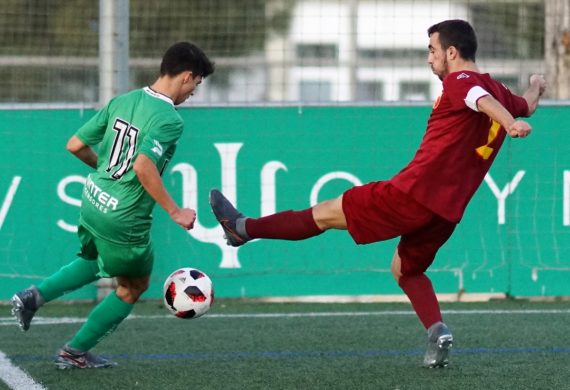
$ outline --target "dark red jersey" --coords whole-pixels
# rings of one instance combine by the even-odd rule
[[[393,185],[433,212],[452,222],[459,222],[468,203],[483,180],[505,139],[506,131],[497,123],[491,120],[486,114],[476,111],[476,100],[489,93],[504,106],[515,118],[528,115],[528,105],[525,99],[515,95],[505,86],[488,75],[470,71],[462,71],[449,74],[443,81],[443,92],[434,105],[423,140],[413,160],[391,180]]]

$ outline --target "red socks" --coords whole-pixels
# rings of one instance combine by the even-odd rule
[[[435,323],[442,320],[439,304],[430,280],[425,274],[420,274],[418,275],[408,275],[400,277],[399,281],[399,285],[411,301],[413,307],[417,315],[424,326],[427,329]]]
[[[246,233],[252,238],[261,238],[291,240],[303,240],[320,234],[324,231],[319,229],[313,218],[312,209],[311,208],[300,211],[295,211],[289,210],[256,219],[248,218],[245,223]]]

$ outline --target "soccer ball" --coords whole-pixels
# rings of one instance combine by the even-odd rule
[[[197,318],[205,314],[210,308],[214,301],[214,293],[212,281],[206,274],[199,270],[194,268],[182,268],[175,271],[166,279],[163,289],[163,298],[165,306],[178,318],[188,319]]]

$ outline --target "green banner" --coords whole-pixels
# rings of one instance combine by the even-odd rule
[[[355,245],[347,232],[331,231],[309,240],[295,242],[258,240],[238,249],[226,246],[208,203],[208,191],[220,187],[244,214],[255,217],[283,210],[308,208],[316,202],[332,198],[353,185],[390,178],[411,160],[424,133],[431,107],[365,107],[181,108],[187,126],[174,158],[162,177],[179,204],[197,209],[198,217],[195,229],[187,232],[175,225],[159,207],[155,208],[153,234],[156,250],[155,269],[147,298],[160,298],[163,280],[175,268],[193,266],[210,274],[218,297],[302,296],[311,295],[369,295],[402,294],[390,274],[390,263],[397,240],[362,246]],[[547,296],[570,295],[570,170],[570,107],[544,106],[529,120],[535,130],[528,139],[507,140],[484,183],[476,194],[452,238],[439,253],[429,272],[438,293],[504,293],[516,296]],[[7,300],[14,292],[40,280],[75,258],[79,243],[75,235],[82,184],[89,169],[64,149],[67,140],[94,112],[90,110],[65,109],[61,110],[0,110],[2,142],[0,146],[0,281],[0,300]],[[95,286],[89,286],[65,298],[95,298]]]

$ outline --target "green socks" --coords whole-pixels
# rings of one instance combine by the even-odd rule
[[[45,302],[51,301],[67,293],[75,290],[98,279],[97,273],[99,272],[97,261],[93,260],[86,260],[82,258],[78,258],[67,265],[63,267],[58,271],[42,281],[37,287],[38,291]]]
[[[80,329],[74,337],[68,344],[68,346],[77,350],[85,352],[91,349],[103,338],[114,331],[117,327],[130,313],[134,305],[125,302],[118,298],[115,292],[112,292],[92,310],[85,324]]]
[[[91,311],[86,323],[82,326],[67,346],[80,351],[87,351],[94,347],[105,336],[113,332],[116,328],[130,313],[134,305],[126,303],[117,297],[116,293],[112,292]],[[98,279],[97,273],[99,272],[97,261],[88,260],[77,258],[43,281],[36,287],[41,297],[37,300],[40,304],[51,301],[67,293],[75,290]]]
[[[130,313],[134,305],[126,303],[117,297],[116,293],[112,292],[92,310],[86,322],[68,344],[72,348],[82,351],[87,351],[94,347],[103,337],[113,332],[116,328]],[[88,260],[77,258],[43,281],[36,287],[41,297],[40,303],[51,301],[67,293],[75,290],[98,279],[97,273],[99,272],[97,261]]]

